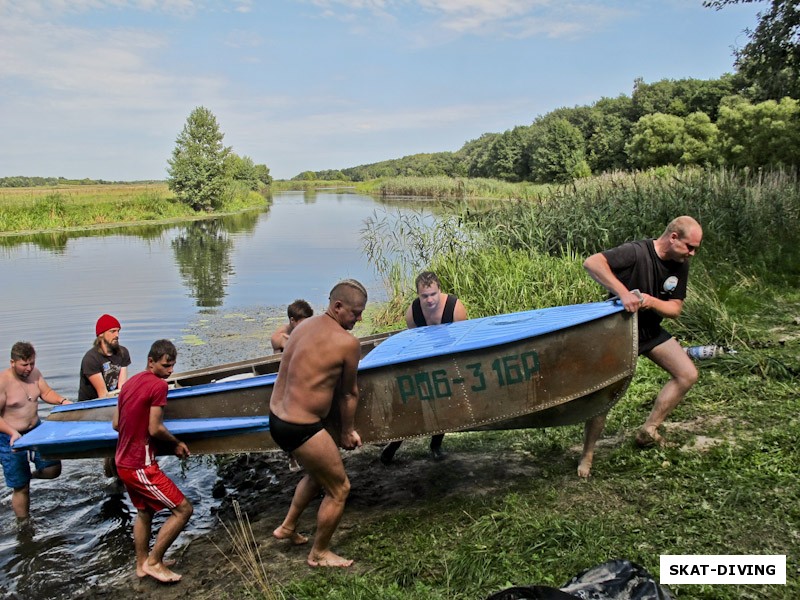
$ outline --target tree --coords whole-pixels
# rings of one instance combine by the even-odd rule
[[[720,117],[717,124],[720,132],[720,142],[722,154],[727,164],[734,166],[754,168],[769,166],[788,166],[800,164],[800,101],[789,98],[785,98],[778,102],[771,100],[756,104],[752,104],[745,99],[738,97],[731,99],[720,108]]]
[[[769,11],[758,14],[758,24],[754,30],[745,30],[750,40],[744,48],[735,51],[736,65],[739,74],[750,89],[749,96],[754,100],[779,100],[786,96],[800,100],[800,0],[770,0]],[[704,6],[720,9],[727,5],[760,1],[765,0],[706,0]]]
[[[632,164],[636,167],[643,168],[666,165],[710,164],[718,161],[716,144],[717,138],[717,128],[706,114],[698,111],[683,118],[678,116],[659,113],[644,116],[634,125],[632,139],[626,148]]]
[[[545,183],[566,183],[578,178],[589,176],[591,172],[585,158],[585,142],[579,129],[564,118],[551,118],[545,117],[533,123],[531,127],[531,141],[529,146],[530,168],[531,175],[534,181]]]
[[[226,168],[226,159],[231,150],[222,143],[224,135],[220,130],[216,118],[207,108],[201,106],[193,109],[177,139],[168,168],[168,186],[176,195],[180,201],[189,205],[195,210],[212,211],[220,206],[227,179]]]

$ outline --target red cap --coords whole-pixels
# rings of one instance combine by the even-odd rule
[[[108,314],[103,314],[98,320],[96,324],[96,336],[99,336],[110,329],[117,328],[121,328],[119,321],[114,317]]]

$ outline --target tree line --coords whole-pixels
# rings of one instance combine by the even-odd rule
[[[560,108],[537,118],[531,125],[518,126],[501,133],[488,133],[466,143],[458,151],[416,155],[338,170],[300,173],[295,179],[319,179],[359,181],[385,177],[415,176],[483,177],[515,182],[561,183],[588,176],[616,170],[635,170],[667,165],[731,166],[740,168],[787,167],[800,164],[800,102],[790,97],[755,102],[736,90],[736,76],[726,75],[714,80],[663,80],[649,84],[637,78],[632,96],[604,98],[591,105]]]
[[[758,2],[769,4],[769,9],[758,14],[757,28],[745,32],[750,41],[741,49],[734,51],[735,73],[709,80],[687,79],[647,82],[636,78],[632,94],[602,99],[590,105],[560,108],[536,118],[530,125],[521,125],[501,133],[487,133],[464,144],[458,151],[416,155],[343,169],[301,173],[294,179],[322,179],[360,181],[386,177],[415,176],[484,177],[516,182],[559,183],[614,170],[636,170],[665,165],[727,166],[750,169],[797,166],[800,160],[800,0],[706,0],[704,6],[718,10],[732,4]]]

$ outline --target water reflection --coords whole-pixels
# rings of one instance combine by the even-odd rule
[[[234,244],[231,234],[253,232],[262,213],[258,211],[251,211],[217,219],[194,221],[185,226],[171,243],[181,277],[195,299],[199,308],[214,308],[222,305],[229,279],[235,272],[231,257]]]

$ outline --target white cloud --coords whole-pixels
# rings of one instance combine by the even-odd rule
[[[436,29],[457,35],[496,36],[514,38],[537,37],[571,37],[597,29],[625,14],[626,10],[615,8],[612,3],[593,3],[588,1],[564,2],[556,0],[309,0],[323,11],[323,16],[350,21],[355,20],[354,12],[368,12],[376,16],[400,20],[408,11],[409,6],[414,6],[433,18],[433,22],[423,18],[416,26],[422,26],[429,30]],[[424,37],[417,35],[413,38],[418,42]],[[410,30],[413,24],[406,22]]]

